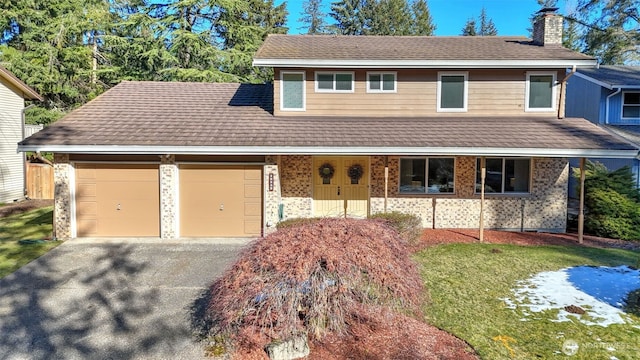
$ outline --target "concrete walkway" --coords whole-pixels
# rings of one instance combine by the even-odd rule
[[[154,239],[83,239],[68,241],[10,275],[0,280],[0,359],[199,359],[204,357],[202,345],[194,341],[192,320],[210,283],[232,263],[247,240],[243,239],[224,240],[206,239],[169,241]]]

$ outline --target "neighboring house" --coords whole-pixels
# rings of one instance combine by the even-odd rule
[[[5,68],[0,66],[0,203],[6,203],[25,199],[25,169],[24,165],[25,155],[17,152],[17,145],[25,136],[25,130],[23,126],[23,112],[25,100],[43,100],[37,93]]]
[[[583,117],[640,147],[640,67],[626,66],[598,66],[600,67],[579,69],[568,82],[567,89],[566,114],[570,116]],[[615,170],[629,165],[635,178],[637,186],[640,187],[640,160],[636,159],[591,159],[601,162],[611,170]],[[570,196],[576,196],[576,183],[575,179],[570,182]],[[579,160],[571,159],[571,165],[576,168]]]
[[[639,150],[582,118],[562,118],[561,105],[566,68],[596,66],[596,59],[560,47],[562,20],[557,14],[544,14],[536,25],[534,41],[521,37],[419,37],[270,35],[254,57],[254,65],[274,68],[275,82],[261,85],[201,83],[123,82],[20,144],[20,150],[55,152],[55,224],[58,238],[97,236],[212,237],[219,236],[254,236],[273,231],[279,220],[298,217],[331,216],[361,217],[385,211],[399,211],[417,214],[428,228],[473,228],[479,226],[482,183],[479,170],[486,161],[484,221],[487,228],[517,230],[566,231],[568,157],[636,157]]]

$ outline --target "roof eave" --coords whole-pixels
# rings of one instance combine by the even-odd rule
[[[586,80],[591,82],[599,86],[606,88],[610,90],[616,89],[629,90],[640,90],[640,84],[635,84],[631,85],[627,84],[620,84],[594,78],[594,77],[584,73],[576,72],[575,75]]]
[[[142,146],[94,145],[28,145],[18,144],[18,152],[35,151],[61,153],[106,154],[130,154],[134,155],[153,154],[200,155],[353,155],[398,155],[402,156],[425,155],[460,156],[491,156],[556,157],[625,158],[638,158],[638,149],[613,150],[609,149],[578,149],[522,148],[476,147],[348,147],[326,146]]]
[[[576,66],[577,67],[594,67],[597,63],[596,59],[582,60],[540,60],[536,59],[526,60],[498,60],[494,59],[480,60],[343,60],[321,59],[276,59],[258,58],[253,60],[253,66],[260,67],[285,67],[298,68],[303,67],[326,68],[392,68],[396,69],[409,68],[413,69],[418,68],[478,68],[485,69],[508,68],[564,68]]]
[[[40,95],[33,89],[27,85],[19,79],[12,73],[8,70],[3,67],[0,67],[0,76],[17,88],[21,92],[24,99],[33,100],[44,101],[43,97]]]

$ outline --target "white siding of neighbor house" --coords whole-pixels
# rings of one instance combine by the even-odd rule
[[[21,141],[22,132],[21,125],[21,111],[24,107],[24,100],[20,94],[8,83],[0,79],[0,203],[5,203],[23,199],[24,195],[23,164],[23,154],[16,151],[18,142]]]

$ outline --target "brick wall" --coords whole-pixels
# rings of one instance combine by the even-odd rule
[[[312,181],[312,177],[315,173],[312,169],[312,156],[304,155],[295,155],[291,156],[281,156],[280,174],[282,201],[284,212],[284,219],[303,217],[312,217],[312,198],[313,194]]]
[[[532,174],[531,193],[524,195],[485,195],[484,223],[486,228],[513,230],[538,230],[558,232],[564,232],[566,227],[567,183],[569,175],[567,159],[535,158],[532,164]],[[389,197],[387,201],[387,211],[396,211],[412,213],[420,216],[425,227],[446,228],[475,228],[479,226],[480,196],[475,193],[475,157],[457,157],[455,173],[455,193],[450,195],[401,195],[397,193],[399,157],[389,157]],[[376,179],[384,170],[383,162],[371,161],[378,169],[372,171],[372,186],[371,213],[384,212],[384,199],[380,195],[380,179]]]
[[[450,195],[406,195],[398,193],[399,175],[399,156],[372,156],[370,179],[370,213],[385,212],[384,185],[384,168],[387,161],[389,166],[388,197],[386,203],[386,211],[397,211],[415,214],[422,219],[423,226],[439,228],[475,228],[479,226],[480,196],[475,193],[475,177],[476,157],[456,157],[455,182],[455,193]],[[531,193],[524,195],[486,195],[484,218],[486,228],[514,230],[538,230],[560,232],[565,231],[566,224],[567,183],[569,175],[567,159],[535,158],[532,162],[532,172]],[[315,172],[311,170],[312,156],[282,156],[279,164],[282,200],[285,218],[306,217],[312,216],[312,177]]]

